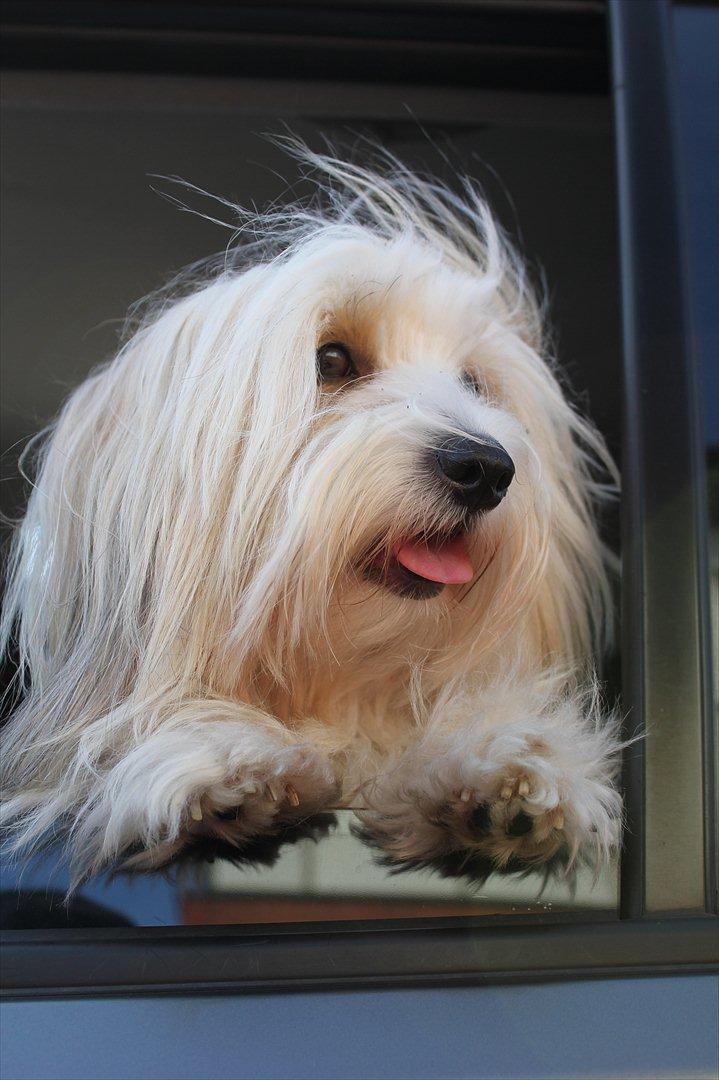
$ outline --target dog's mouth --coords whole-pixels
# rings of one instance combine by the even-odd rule
[[[373,561],[368,568],[367,573],[371,580],[378,581],[400,595],[416,599],[428,599],[438,595],[446,585],[460,585],[469,583],[474,577],[475,570],[470,556],[467,533],[463,530],[447,536],[409,538],[396,543],[388,554]]]

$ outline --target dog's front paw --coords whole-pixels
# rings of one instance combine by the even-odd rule
[[[367,809],[361,816],[365,836],[397,862],[430,862],[453,854],[480,859],[500,870],[574,864],[580,857],[598,866],[605,861],[620,840],[621,799],[612,782],[617,745],[609,731],[583,729],[583,741],[569,742],[565,732],[549,730],[542,733],[517,723],[487,733],[462,751],[454,744],[437,738],[422,745],[376,784]]]
[[[331,803],[336,796],[338,785],[330,761],[309,743],[281,748],[265,761],[258,759],[250,765],[243,764],[231,774],[188,800],[186,808],[187,827],[191,834],[211,833],[230,841],[240,842],[316,813]]]
[[[105,846],[112,844],[113,854],[131,853],[123,865],[140,869],[161,865],[178,856],[188,846],[214,839],[241,849],[258,838],[278,833],[282,827],[312,816],[333,803],[338,786],[332,761],[313,743],[300,741],[278,727],[273,731],[253,729],[247,725],[215,724],[206,726],[206,739],[187,742],[187,767],[181,771],[158,768],[154,784],[148,785],[147,758],[151,749],[153,761],[166,762],[169,736],[164,732],[136,758],[126,756],[112,782],[124,794],[123,815],[116,811],[109,821],[113,831],[106,834]]]
[[[463,788],[455,802],[454,815],[448,814],[448,826],[465,849],[480,849],[482,854],[489,856],[499,870],[518,864],[526,866],[544,864],[563,854],[569,856],[578,849],[572,827],[572,809],[556,790],[550,794],[542,788],[542,799],[537,803],[535,796],[538,789],[537,779],[529,772],[509,772],[500,778],[493,796],[486,798],[486,792]]]

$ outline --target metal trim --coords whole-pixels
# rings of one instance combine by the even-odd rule
[[[438,928],[437,921],[416,921],[409,927],[396,923],[318,924],[277,927],[221,927],[195,928],[12,932],[3,936],[2,994],[6,999],[163,993],[296,991],[408,986],[459,985],[647,975],[702,974],[719,970],[719,939],[714,918],[702,917],[636,921],[527,923],[522,920],[455,920]]]
[[[705,810],[702,787],[706,698],[703,653],[708,628],[699,597],[702,578],[700,527],[703,494],[696,436],[696,405],[686,297],[687,273],[673,117],[669,7],[666,0],[609,0],[619,196],[626,405],[624,530],[623,543],[625,703],[648,738],[627,756],[627,842],[623,884],[625,915],[677,908],[703,910],[705,903]],[[638,866],[643,865],[643,883],[638,880]]]
[[[169,4],[118,0],[100,5],[74,1],[33,3],[26,0],[7,0],[3,13],[3,64],[10,68],[193,73],[252,78],[296,78],[370,82],[374,81],[606,94],[608,82],[603,9],[595,3],[474,3],[427,2],[418,4],[375,2],[339,2],[243,4],[191,3]]]

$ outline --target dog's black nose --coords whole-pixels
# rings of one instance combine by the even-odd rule
[[[497,507],[505,495],[515,473],[514,463],[509,455],[497,441],[485,435],[479,442],[463,437],[451,437],[441,444],[435,454],[441,475],[451,484],[454,497],[468,509],[476,512],[489,510]]]

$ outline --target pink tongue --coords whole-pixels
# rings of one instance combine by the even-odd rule
[[[428,544],[421,542],[407,542],[399,545],[395,550],[395,557],[400,564],[422,578],[446,584],[460,584],[469,582],[475,574],[467,547],[466,540],[462,535],[453,540]]]

